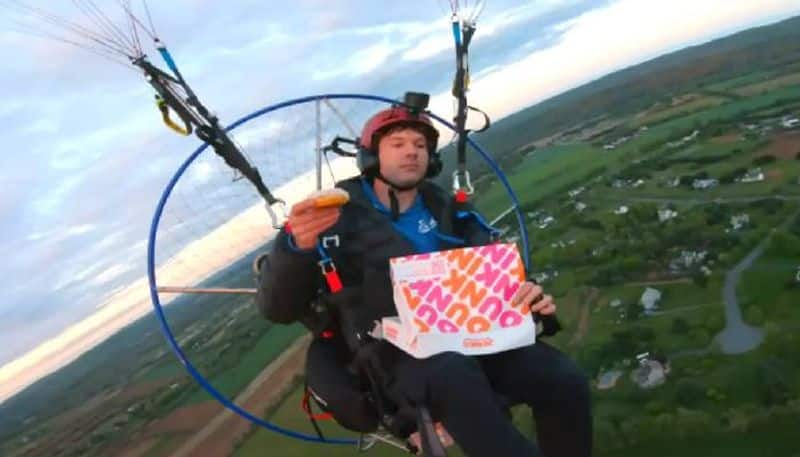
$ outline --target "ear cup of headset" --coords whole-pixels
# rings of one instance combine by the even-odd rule
[[[439,152],[434,151],[430,153],[429,161],[426,173],[426,178],[432,178],[436,176],[441,173],[443,167],[443,163]]]
[[[374,176],[379,170],[379,163],[377,154],[361,146],[357,147],[356,159],[356,163],[359,170],[364,176]]]

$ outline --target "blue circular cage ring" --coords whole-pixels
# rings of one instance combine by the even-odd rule
[[[161,196],[152,219],[148,241],[147,258],[147,270],[151,299],[163,333],[172,349],[189,374],[195,379],[198,384],[225,407],[253,423],[269,430],[295,439],[312,442],[355,445],[358,441],[347,438],[323,438],[283,428],[254,415],[237,405],[219,391],[202,375],[197,370],[180,347],[168,323],[158,295],[155,263],[156,243],[156,235],[165,206],[174,188],[187,169],[208,146],[206,142],[196,149],[181,165],[168,183]],[[379,96],[360,94],[326,94],[298,98],[275,104],[254,112],[232,123],[226,130],[230,131],[254,119],[280,109],[296,105],[330,99],[353,99],[383,102],[389,104],[398,104],[397,100]],[[529,266],[528,250],[528,239],[518,198],[514,193],[507,178],[502,172],[496,162],[473,139],[468,137],[466,142],[475,149],[494,172],[505,188],[513,204],[520,230],[521,240],[523,247],[523,259],[527,270]],[[455,131],[455,126],[435,114],[430,114],[431,118]]]

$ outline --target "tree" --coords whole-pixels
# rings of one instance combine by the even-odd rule
[[[766,165],[774,162],[778,159],[776,157],[772,155],[767,154],[755,158],[752,162],[754,166],[761,166]]]
[[[684,438],[701,435],[709,432],[713,430],[715,422],[710,414],[696,409],[690,409],[678,408],[675,421],[676,425],[676,433],[679,438]]]
[[[771,355],[761,362],[757,374],[759,396],[762,402],[768,405],[773,405],[782,404],[792,396],[792,374],[790,370],[782,360]]]
[[[704,325],[707,330],[711,333],[719,332],[724,326],[724,318],[721,313],[710,313],[706,319]]]
[[[691,274],[691,278],[694,284],[699,287],[704,288],[708,285],[708,278],[704,272],[696,268]]]
[[[764,316],[763,312],[759,306],[755,305],[751,305],[746,309],[745,313],[745,317],[746,321],[752,325],[762,325],[764,322]]]
[[[675,394],[677,402],[681,405],[687,407],[696,407],[697,405],[705,400],[705,396],[706,386],[701,382],[692,378],[682,378],[677,382]]]
[[[779,257],[800,257],[800,237],[782,230],[779,230],[773,235],[767,252],[771,255]]]
[[[759,202],[759,207],[763,208],[768,214],[774,214],[781,209],[784,205],[784,201],[777,198],[769,198]]]
[[[673,319],[671,327],[671,332],[677,335],[684,335],[688,333],[690,329],[690,325],[683,317],[678,317]]]

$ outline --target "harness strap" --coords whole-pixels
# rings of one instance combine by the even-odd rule
[[[312,409],[311,402],[310,400],[312,397],[317,401],[315,396],[312,393],[310,388],[306,385],[301,403],[301,407],[303,410],[311,420],[333,420],[333,415],[329,412],[314,413]]]
[[[318,263],[321,269],[322,274],[325,278],[328,286],[331,293],[337,293],[342,290],[343,286],[339,274],[333,261],[327,252],[327,251],[318,241],[317,246],[317,250],[321,259]]]
[[[321,429],[316,421],[320,420],[333,420],[333,415],[327,412],[319,413],[313,413],[310,402],[310,398],[312,394],[311,390],[306,380],[304,386],[304,394],[301,403],[301,407],[306,414],[315,430],[316,433],[321,440],[325,439]],[[315,402],[318,399],[314,396]]]
[[[460,210],[456,212],[456,218],[461,220],[465,220],[471,218],[475,219],[482,228],[490,234],[492,241],[496,241],[499,237],[502,232],[489,224],[480,214],[475,211],[471,210],[468,211],[464,210]]]

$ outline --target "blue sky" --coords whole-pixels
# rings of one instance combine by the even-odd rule
[[[5,259],[0,264],[0,366],[18,358],[67,327],[91,315],[109,292],[145,275],[145,242],[153,209],[164,185],[198,140],[178,137],[164,128],[152,103],[152,91],[137,73],[69,45],[21,34],[6,26],[20,19],[9,9],[0,10],[0,58],[8,64],[0,74],[0,128],[6,151],[0,157],[0,251]],[[360,92],[396,97],[409,88],[437,94],[446,92],[452,80],[453,56],[448,1],[382,2],[363,0],[230,1],[225,2],[173,0],[148,3],[157,29],[196,92],[226,123],[276,101],[325,92]],[[734,2],[712,0],[661,2],[638,0],[580,1],[488,0],[479,22],[470,62],[474,79],[471,102],[499,117],[606,73],[666,52],[757,25],[800,14],[798,2],[774,0]],[[78,17],[70,2],[32,2],[49,10]],[[118,11],[114,2],[98,2],[108,14]],[[450,118],[449,100],[439,114]]]

